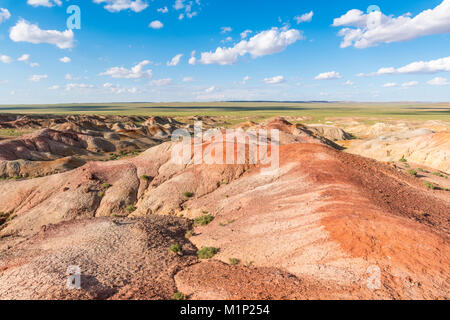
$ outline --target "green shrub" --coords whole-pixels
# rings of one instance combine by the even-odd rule
[[[218,249],[213,247],[205,247],[203,248],[197,252],[197,255],[199,259],[209,259],[216,255],[218,253]]]
[[[408,162],[407,159],[403,158],[405,157],[403,155],[402,158],[398,161],[404,163]]]
[[[189,231],[187,231],[185,235],[185,238],[188,239],[194,236],[195,236],[195,232],[191,230]]]
[[[207,225],[212,222],[214,218],[210,214],[206,214],[194,220],[194,224],[197,226],[203,226]]]
[[[178,244],[175,244],[170,247],[170,251],[174,253],[180,253],[182,251],[182,247]]]
[[[144,174],[144,175],[141,176],[142,179],[146,181],[149,181],[150,179],[150,177]]]
[[[409,172],[408,173],[413,176],[417,176],[418,172],[416,170],[412,169],[407,171]]]
[[[173,299],[179,301],[186,300],[186,296],[182,293],[180,292],[178,292],[174,294]]]
[[[194,193],[190,192],[185,192],[184,195],[186,198],[192,198],[194,195]]]
[[[234,266],[235,265],[239,264],[240,262],[240,260],[235,258],[229,258],[229,264]]]
[[[433,183],[428,181],[424,181],[424,185],[428,188],[434,190],[436,187]]]
[[[439,172],[433,172],[432,174],[439,177],[446,178],[448,178],[446,176]]]
[[[97,194],[97,195],[99,198],[103,198],[105,194],[105,192],[103,191],[99,191]]]
[[[102,183],[102,188],[104,189],[108,189],[112,187],[112,185],[108,183],[104,183],[103,185]]]
[[[125,209],[128,213],[132,213],[138,209],[133,205],[128,205]]]

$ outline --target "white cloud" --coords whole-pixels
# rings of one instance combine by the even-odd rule
[[[177,66],[179,63],[183,55],[184,54],[179,54],[177,55],[171,59],[172,60],[167,62],[167,66]]]
[[[242,79],[242,83],[245,84],[252,78],[250,76],[246,76]]]
[[[8,9],[2,8],[0,8],[0,24],[7,20],[11,17],[11,15]]]
[[[215,91],[216,87],[214,86],[212,86],[210,87],[204,90],[206,91],[203,92],[208,93],[213,93],[211,92]]]
[[[112,92],[116,94],[120,94],[127,93],[135,94],[139,91],[138,90],[136,87],[126,88],[119,85],[115,85],[110,83],[105,83],[103,86],[103,88],[108,89]]]
[[[222,27],[221,29],[221,33],[224,34],[225,34],[232,31],[232,28],[230,27]]]
[[[166,6],[162,8],[159,8],[158,7],[157,12],[164,13],[162,14],[167,13],[169,12],[167,11],[169,11],[167,6]]]
[[[402,41],[406,41],[425,36],[436,34],[444,34],[450,32],[450,0],[444,0],[436,8],[425,10],[413,18],[408,14],[397,17],[387,16],[378,10],[367,14],[359,10],[355,9],[349,11],[341,17],[334,19],[333,27],[346,27],[340,30],[339,35],[344,38],[341,44],[341,48],[353,46],[360,49],[375,46],[381,43],[389,43]]]
[[[192,77],[185,77],[181,80],[184,82],[192,82],[196,80]]]
[[[320,74],[315,77],[315,80],[329,80],[340,79],[343,77],[338,73],[340,72],[332,71],[331,72],[327,72],[323,73]]]
[[[247,30],[243,31],[240,35],[242,40],[243,39],[246,39],[249,35],[250,34],[254,31],[251,30]]]
[[[347,80],[344,84],[349,86],[353,86],[355,83],[349,80]]]
[[[62,5],[62,1],[60,0],[27,0],[27,3],[32,6],[37,7],[37,6],[52,7],[56,4],[57,6],[61,6]]]
[[[160,29],[164,27],[163,23],[162,23],[158,20],[154,20],[156,21],[152,21],[149,25],[150,28],[155,29]]]
[[[277,76],[270,78],[265,78],[264,81],[266,84],[277,84],[281,83],[285,81],[285,79],[284,77],[280,75],[281,76]]]
[[[73,89],[91,89],[95,87],[96,86],[88,84],[80,83],[70,83],[66,85],[65,90],[67,91],[71,91]]]
[[[382,75],[405,74],[431,74],[435,73],[440,72],[450,71],[450,56],[445,58],[437,59],[435,60],[414,62],[402,67],[398,68],[390,67],[386,67],[380,68],[377,72],[366,74],[361,74],[358,76],[371,76]]]
[[[49,86],[48,90],[59,90],[60,88],[60,86],[58,85],[54,85],[50,87]]]
[[[170,85],[172,83],[172,79],[171,78],[168,78],[164,79],[153,80],[148,84],[151,86],[156,86],[158,87]]]
[[[30,57],[30,55],[28,54],[24,54],[16,60],[19,60],[17,61],[25,62],[29,61]]]
[[[211,64],[228,65],[235,64],[240,56],[247,54],[250,54],[252,58],[255,58],[277,53],[284,51],[288,46],[304,38],[300,31],[293,29],[285,30],[287,29],[272,28],[272,29],[261,32],[257,34],[248,40],[242,40],[233,47],[218,47],[215,52],[202,52],[199,62],[203,64]]]
[[[104,76],[110,76],[113,78],[134,79],[145,78],[151,78],[152,76],[152,70],[144,70],[144,67],[149,64],[150,64],[150,61],[146,60],[144,60],[130,69],[129,69],[122,67],[113,67],[109,69],[105,72],[104,73],[100,73],[99,75]]]
[[[6,64],[10,63],[14,60],[12,58],[6,55],[0,55],[0,61]]]
[[[392,83],[387,83],[382,86],[385,88],[396,87],[397,85],[397,83],[391,82]]]
[[[130,10],[136,12],[140,12],[146,9],[148,6],[147,2],[142,0],[94,0],[94,3],[101,4],[105,3],[104,7],[107,11],[112,12],[119,12],[123,10]]]
[[[29,61],[31,56],[28,54],[24,54],[18,58],[17,61],[23,62],[27,64],[32,68],[40,66],[39,65],[39,64],[35,62],[31,62]]]
[[[297,23],[298,24],[305,22],[309,22],[312,21],[312,20],[314,13],[312,10],[311,12],[303,14],[304,15],[294,17],[294,21],[295,19]]]
[[[196,63],[196,59],[195,57],[196,51],[192,51],[191,56],[189,60],[189,64],[191,65],[195,65]]]
[[[433,79],[428,81],[427,84],[435,86],[443,86],[450,85],[450,81],[448,79],[441,77],[437,77]]]
[[[193,6],[198,5],[196,6],[200,6],[200,0],[192,1],[180,0],[176,0],[173,6],[174,10],[184,10],[184,13],[179,14],[179,20],[181,20],[185,18],[183,17],[192,18],[196,16],[197,16],[198,12],[193,10]]]
[[[71,58],[67,57],[64,57],[58,60],[61,62],[64,63],[70,63],[72,61]]]
[[[185,5],[184,4],[184,0],[176,0],[174,5],[174,9],[177,10],[183,9]]]
[[[411,82],[406,82],[402,84],[402,87],[406,88],[418,86],[416,85],[420,84],[416,81],[409,81]]]
[[[42,80],[43,79],[47,79],[48,77],[49,76],[45,74],[43,75],[32,75],[29,79],[29,81],[34,82],[38,82]]]
[[[31,24],[24,19],[18,21],[16,25],[10,29],[10,38],[15,42],[29,42],[35,44],[46,43],[55,45],[61,49],[66,49],[73,48],[74,44],[74,34],[72,30],[67,30],[62,32],[54,30],[43,30],[39,28],[37,24]]]

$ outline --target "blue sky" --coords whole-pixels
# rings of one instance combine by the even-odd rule
[[[415,101],[450,101],[450,0],[372,1],[316,1],[192,0],[0,0],[0,104],[37,103],[140,101],[287,100]],[[78,5],[81,10],[81,29],[68,30],[66,9],[71,5]],[[367,13],[370,5],[376,5],[380,10]]]

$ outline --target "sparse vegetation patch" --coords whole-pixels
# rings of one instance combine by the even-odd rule
[[[169,250],[174,253],[179,253],[183,250],[182,249],[181,245],[177,244],[175,244],[171,246]]]
[[[210,259],[218,253],[218,249],[214,247],[205,247],[203,248],[197,252],[197,255],[199,259]]]
[[[138,209],[133,205],[128,205],[125,209],[127,212],[131,214],[132,213]]]
[[[207,225],[212,222],[214,218],[209,214],[204,214],[204,215],[194,220],[194,224],[197,226],[203,226]]]
[[[186,296],[182,293],[180,292],[178,292],[174,294],[173,299],[179,301],[186,300]]]

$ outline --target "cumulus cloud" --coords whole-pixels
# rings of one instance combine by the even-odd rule
[[[155,29],[160,29],[164,27],[163,23],[162,23],[158,20],[154,20],[156,21],[152,21],[149,25],[150,28]]]
[[[331,72],[327,72],[323,73],[320,74],[315,77],[315,80],[329,80],[340,79],[343,77],[338,73],[340,72],[332,71]]]
[[[418,86],[416,85],[420,84],[416,81],[409,81],[411,82],[406,82],[402,84],[402,87],[406,88]]]
[[[257,58],[267,55],[278,53],[283,51],[290,45],[304,38],[300,31],[293,29],[285,30],[287,29],[272,28],[272,29],[261,32],[257,34],[248,40],[242,40],[233,47],[218,47],[215,52],[205,52],[201,53],[200,63],[204,64],[208,64],[231,65],[236,63],[239,57],[248,54],[253,58]]]
[[[152,80],[149,84],[150,86],[154,86],[158,87],[170,85],[172,83],[172,79],[171,78],[168,78],[164,79]]]
[[[172,60],[167,62],[167,66],[177,66],[179,63],[183,55],[181,54],[179,54],[177,55],[171,59]]]
[[[31,67],[38,67],[39,65],[38,63],[34,62],[30,62],[30,60],[31,56],[28,54],[24,54],[18,58],[17,61],[23,62],[27,64]]]
[[[31,24],[24,19],[18,21],[16,25],[10,29],[10,39],[16,42],[27,42],[35,44],[45,43],[52,44],[56,46],[61,49],[66,49],[73,48],[74,44],[74,34],[72,30],[67,30],[62,32],[55,30],[41,30],[37,24]]]
[[[138,90],[136,87],[126,88],[119,85],[115,85],[110,83],[105,83],[103,86],[103,88],[108,89],[112,92],[116,94],[118,94],[129,93],[134,94],[138,92]]]
[[[169,12],[167,11],[169,11],[167,6],[166,6],[162,8],[159,8],[158,7],[157,12],[164,13],[162,14],[167,13]]]
[[[299,24],[305,22],[311,22],[313,17],[314,13],[312,10],[311,12],[303,14],[304,15],[294,17],[294,21],[295,19],[298,25]]]
[[[70,63],[72,61],[71,58],[67,57],[64,57],[58,60],[61,62],[64,63]]]
[[[48,77],[49,76],[45,74],[43,75],[32,75],[29,79],[29,81],[34,82],[38,82],[42,80],[43,79],[47,79]]]
[[[397,85],[397,83],[391,82],[392,83],[387,83],[382,86],[385,88],[396,87]]]
[[[195,6],[199,6],[200,4],[200,0],[192,1],[180,0],[176,0],[173,6],[174,9],[178,11],[179,10],[184,10],[184,13],[179,14],[179,20],[185,19],[183,17],[192,18],[198,15],[198,12],[192,8]]]
[[[204,92],[207,93],[211,93],[216,90],[215,86],[212,86],[206,89],[205,90]]]
[[[150,61],[144,60],[133,67],[129,69],[122,67],[113,67],[104,72],[99,74],[101,76],[110,76],[113,78],[134,79],[145,78],[152,78],[152,70],[144,70],[145,66],[150,64]]]
[[[62,5],[62,1],[60,0],[27,0],[27,3],[32,6],[37,7],[37,6],[52,7],[55,5],[60,6]]]
[[[441,77],[437,77],[433,79],[428,81],[427,84],[435,86],[443,86],[450,85],[450,81],[448,79]]]
[[[277,76],[269,78],[265,78],[264,81],[267,84],[278,84],[284,82],[285,80],[284,76],[280,76],[282,75],[278,76]]]
[[[189,64],[191,65],[195,65],[196,64],[196,60],[197,60],[195,56],[196,52],[197,51],[192,51],[191,56],[189,60]]]
[[[24,54],[16,60],[23,62],[29,61],[30,57],[30,55],[28,54]]]
[[[355,83],[349,80],[348,80],[343,84],[350,86],[354,85]]]
[[[101,4],[105,3],[104,7],[107,11],[112,12],[119,12],[123,10],[130,10],[136,12],[140,12],[146,9],[148,6],[147,2],[142,0],[94,0],[94,3]]]
[[[399,68],[389,67],[384,67],[375,72],[367,74],[359,74],[359,76],[371,76],[384,75],[407,74],[432,74],[434,73],[450,71],[450,57],[446,57],[438,59],[435,60],[414,62],[407,65]]]
[[[196,80],[192,77],[185,77],[181,80],[184,82],[192,82]]]
[[[66,85],[65,90],[67,91],[71,91],[73,89],[91,89],[95,87],[94,85],[82,83],[70,83]]]
[[[240,35],[241,37],[241,39],[246,39],[253,31],[248,29],[248,30],[243,31]]]
[[[414,17],[407,14],[397,17],[384,15],[381,11],[374,11],[367,14],[359,10],[355,9],[349,11],[341,17],[334,19],[333,27],[345,27],[339,31],[339,36],[343,37],[340,48],[344,48],[352,46],[361,49],[378,45],[382,43],[388,43],[406,41],[425,36],[436,34],[442,34],[450,32],[450,0],[443,0],[442,3],[433,9],[426,10]]]
[[[0,55],[0,61],[6,64],[9,63],[10,63],[14,60],[12,58],[6,55]]]
[[[221,33],[224,34],[225,34],[232,31],[232,28],[230,27],[222,27],[221,29]]]
[[[242,84],[246,84],[251,78],[250,76],[245,76],[242,80]]]
[[[8,9],[2,8],[0,8],[0,24],[7,20],[11,17],[11,15]]]

